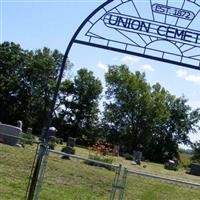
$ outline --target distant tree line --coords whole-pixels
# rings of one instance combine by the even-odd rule
[[[126,65],[119,66],[109,66],[109,70],[105,75],[106,86],[105,91],[106,100],[104,103],[104,111],[99,111],[99,102],[102,95],[103,88],[100,80],[96,78],[92,72],[84,68],[78,70],[77,75],[72,79],[66,79],[62,82],[54,114],[53,124],[58,130],[57,136],[66,140],[69,136],[76,137],[79,143],[85,145],[91,145],[99,141],[108,142],[113,145],[120,145],[122,151],[131,153],[135,150],[139,150],[143,152],[144,156],[151,161],[162,162],[168,158],[179,158],[178,149],[178,144],[193,145],[196,153],[196,157],[199,158],[199,143],[192,144],[188,136],[190,132],[196,133],[199,128],[198,125],[200,118],[200,109],[192,110],[184,96],[178,97],[171,94],[158,83],[151,86],[145,78],[145,74],[140,72],[132,73]],[[17,120],[22,120],[25,128],[32,127],[34,133],[39,135],[45,123],[51,104],[56,82],[60,69],[60,65],[64,55],[57,50],[45,48],[33,51],[24,50],[17,44],[10,42],[5,42],[0,45],[0,122],[15,125]],[[66,70],[70,70],[72,64],[68,61],[66,64]]]

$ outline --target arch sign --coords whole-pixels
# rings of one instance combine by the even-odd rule
[[[94,10],[82,23],[78,28],[72,37],[67,47],[62,63],[54,94],[52,106],[49,115],[46,132],[43,137],[48,138],[48,130],[50,126],[54,109],[58,94],[59,89],[70,50],[74,43],[100,48],[151,59],[198,70],[200,70],[200,0],[108,0]]]
[[[47,122],[47,128],[43,138],[48,138],[48,130],[51,124],[53,114],[61,82],[69,53],[73,44],[75,43],[104,49],[142,57],[173,64],[190,68],[200,70],[200,0],[107,0],[90,14],[77,29],[67,47],[62,63],[53,98],[52,105]]]
[[[182,66],[195,69],[200,70],[200,0],[121,0],[108,0],[100,6],[89,16],[86,19],[78,29],[71,42],[105,49],[119,52],[143,57],[165,62]]]

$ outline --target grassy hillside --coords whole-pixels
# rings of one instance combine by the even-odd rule
[[[114,171],[110,171],[103,168],[87,165],[83,162],[75,159],[71,160],[63,160],[58,155],[50,154],[44,179],[41,191],[40,200],[51,200],[100,200],[109,199],[112,187],[114,175]],[[35,150],[35,146],[30,146],[28,145],[24,148],[18,148],[0,144],[0,200],[19,200],[24,199],[26,188]],[[181,185],[170,184],[163,181],[160,181],[135,175],[128,175],[126,189],[124,199],[131,200],[186,200],[199,200],[200,194],[199,188],[193,188]],[[151,163],[143,163],[148,167],[130,165],[130,160],[129,162],[120,157],[116,160],[117,164],[119,162],[130,169],[141,170],[151,173],[179,178],[197,182],[200,182],[200,178],[186,174],[184,170],[180,170],[177,172],[165,170],[162,165]],[[85,149],[81,148],[76,148],[76,153],[80,155],[87,156],[89,152]]]

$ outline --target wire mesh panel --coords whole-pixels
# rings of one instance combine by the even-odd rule
[[[173,179],[169,180],[160,178],[161,177],[157,176],[154,177],[148,174],[144,175],[136,172],[136,173],[131,171],[127,171],[127,178],[126,187],[123,200],[124,199],[129,200],[151,200],[149,199],[156,200],[199,200],[200,198],[200,183],[186,183],[180,181],[180,182]]]
[[[0,155],[0,199],[3,200],[9,200],[7,199],[16,200],[21,200],[26,198],[26,193],[28,186],[33,165],[38,145],[31,140],[24,140],[21,138],[8,135],[3,135],[1,132]],[[14,145],[9,145],[10,140],[12,144],[16,142],[18,143]]]
[[[107,200],[110,198],[112,190],[112,186],[115,175],[115,167],[111,166],[103,166],[99,163],[94,163],[90,160],[83,160],[83,157],[76,156],[69,159],[63,159],[61,154],[50,153],[48,159],[47,167],[46,168],[41,191],[40,195],[40,199],[45,200],[61,200],[65,199],[70,200],[94,200],[98,199],[103,200]]]

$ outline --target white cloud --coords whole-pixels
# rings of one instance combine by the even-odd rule
[[[188,100],[188,105],[195,109],[196,108],[200,108],[200,100]]]
[[[185,70],[178,70],[177,72],[176,70],[176,74],[178,77],[185,78],[183,77],[187,76],[187,71]]]
[[[189,81],[200,84],[200,76],[193,75],[189,75],[185,78],[188,82]]]
[[[97,65],[98,68],[102,69],[102,70],[107,72],[108,71],[108,67],[105,63],[104,65],[100,60]]]
[[[185,70],[180,70],[176,71],[177,78],[178,77],[183,78],[185,80],[193,83],[200,84],[200,75],[196,75],[190,74]]]
[[[140,58],[136,56],[127,55],[121,58],[121,60],[122,62],[130,64],[137,63],[141,60]]]
[[[120,59],[117,57],[113,57],[112,60],[114,61],[118,61]]]
[[[143,70],[152,72],[155,71],[153,67],[151,65],[147,64],[143,65],[142,68]]]

